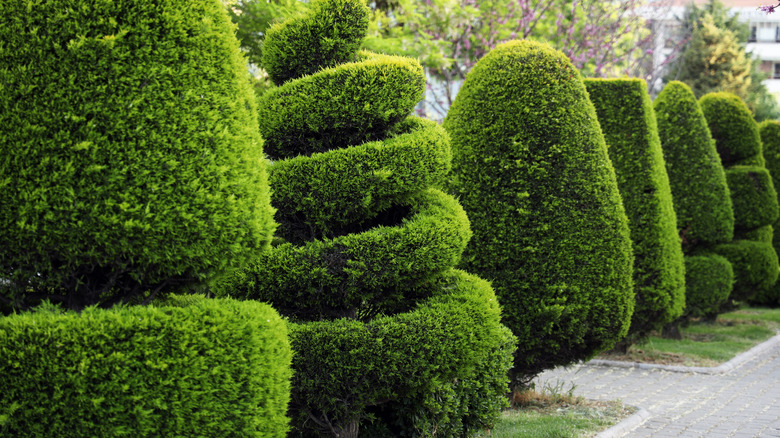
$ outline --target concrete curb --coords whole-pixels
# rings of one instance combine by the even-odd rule
[[[736,356],[730,360],[716,367],[691,367],[643,363],[603,360],[595,359],[583,364],[586,366],[605,366],[631,368],[663,370],[674,372],[708,374],[723,374],[731,371],[737,367],[755,358],[765,352],[780,346],[780,334]]]
[[[594,437],[597,438],[620,438],[626,436],[628,433],[642,424],[651,416],[650,412],[638,406],[638,411],[615,425],[601,432]]]

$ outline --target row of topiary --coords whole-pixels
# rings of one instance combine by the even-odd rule
[[[566,58],[544,44],[522,41],[502,44],[483,59],[469,75],[443,126],[409,115],[425,89],[422,69],[415,60],[360,51],[369,13],[361,0],[316,0],[305,14],[270,27],[265,38],[263,63],[276,86],[255,102],[224,10],[218,0],[164,0],[155,7],[132,1],[85,3],[70,14],[56,14],[61,2],[29,5],[0,4],[9,26],[0,27],[0,121],[2,229],[0,297],[6,310],[34,308],[46,299],[62,305],[0,319],[1,370],[0,432],[16,436],[57,431],[58,436],[111,435],[282,436],[289,432],[284,407],[292,420],[292,436],[463,436],[492,426],[506,400],[508,369],[512,388],[520,389],[542,370],[588,358],[617,344],[622,348],[677,318],[717,313],[731,289],[731,280],[768,284],[778,262],[767,254],[755,276],[751,262],[727,251],[733,246],[767,245],[778,204],[754,143],[747,155],[718,136],[718,148],[752,166],[726,179],[710,133],[731,120],[705,119],[689,88],[672,82],[652,105],[642,80],[584,81]],[[732,244],[735,214],[730,205],[749,206],[735,215],[762,216],[738,228],[740,241]],[[168,292],[207,292],[222,298],[169,296]]]

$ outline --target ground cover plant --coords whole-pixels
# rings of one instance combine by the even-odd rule
[[[241,266],[250,256],[268,246],[273,229],[272,212],[252,90],[246,72],[246,66],[223,5],[217,0],[114,1],[56,1],[31,3],[3,2],[0,6],[0,41],[0,153],[4,158],[0,164],[0,298],[7,307],[28,308],[45,298],[77,310],[94,303],[104,306],[148,298],[158,292],[195,287]]]
[[[768,120],[759,124],[759,131],[763,147],[763,153],[766,163],[766,167],[769,171],[775,188],[780,187],[780,123],[775,120]],[[769,289],[760,292],[752,298],[752,302],[767,305],[780,305],[780,285],[776,284]],[[776,252],[780,247],[780,235],[773,233],[772,240],[772,245]],[[772,229],[778,229],[778,220],[772,224]]]
[[[731,293],[734,274],[729,261],[713,252],[713,245],[729,242],[733,239],[734,217],[731,199],[723,167],[703,113],[690,87],[682,82],[670,81],[653,102],[664,160],[671,188],[673,204],[685,259],[686,308],[685,317],[700,317],[706,315],[715,315]],[[669,325],[670,331],[677,333],[679,320]]]
[[[715,246],[714,251],[729,260],[734,270],[735,282],[730,298],[734,300],[747,300],[772,288],[777,280],[780,269],[776,252],[772,246],[772,234],[771,225],[777,220],[779,212],[777,196],[769,171],[764,167],[765,161],[758,127],[746,105],[735,95],[723,92],[705,94],[699,101],[725,169],[733,206],[735,222],[735,241]]]
[[[474,234],[464,254],[461,266],[491,281],[503,308],[503,321],[520,340],[511,375],[513,388],[521,387],[542,370],[588,358],[624,337],[633,311],[632,254],[627,221],[596,114],[579,73],[564,56],[547,45],[529,41],[511,41],[492,50],[471,70],[443,124],[453,143],[453,173],[449,186],[468,212]]]
[[[574,394],[576,387],[565,388],[565,382],[557,381],[553,385],[546,381],[540,390],[532,388],[515,395],[511,409],[505,410],[495,428],[487,432],[476,433],[475,437],[498,437],[510,438],[525,437],[574,438],[584,436],[592,436],[619,422],[624,418],[635,412],[635,408],[628,407],[617,401],[608,402],[588,400]]]
[[[681,316],[685,305],[685,278],[683,254],[672,199],[670,185],[665,166],[654,113],[646,83],[640,79],[585,79],[585,85],[596,110],[600,125],[605,138],[610,159],[615,169],[618,186],[629,221],[634,257],[633,282],[636,302],[627,337],[616,344],[615,349],[625,351],[630,345]]]
[[[291,408],[293,436],[459,436],[492,426],[506,402],[507,372],[515,345],[511,332],[500,324],[500,308],[487,281],[454,269],[471,234],[466,214],[454,198],[436,189],[450,169],[451,153],[447,133],[434,122],[408,116],[424,93],[425,79],[421,65],[413,59],[358,51],[368,26],[368,9],[361,0],[320,0],[312,2],[306,13],[269,27],[263,42],[263,65],[276,86],[259,98],[260,129],[271,162],[269,177],[278,225],[275,247],[257,257],[246,270],[213,288],[217,294],[269,302],[289,320],[291,344],[294,351]]]
[[[624,356],[612,353],[599,356],[606,359],[689,366],[716,366],[729,360],[741,353],[776,335],[780,327],[780,309],[774,309],[755,307],[747,307],[718,315],[716,320],[702,319],[693,319],[688,325],[681,327],[681,339],[668,339],[657,335],[652,336],[643,344],[633,346]]]

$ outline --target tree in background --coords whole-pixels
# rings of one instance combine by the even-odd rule
[[[671,64],[665,77],[665,81],[678,80],[684,82],[692,88],[697,98],[711,92],[724,91],[737,95],[747,104],[757,120],[774,119],[780,117],[780,109],[775,98],[769,92],[763,82],[767,78],[766,74],[760,71],[760,62],[747,53],[745,49],[749,32],[747,24],[740,21],[736,15],[729,14],[728,9],[720,0],[711,0],[703,6],[689,5],[682,20],[682,33],[677,37],[689,41],[681,55]]]

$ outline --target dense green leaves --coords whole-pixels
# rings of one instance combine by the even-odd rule
[[[777,195],[769,172],[765,167],[751,166],[732,166],[725,171],[731,195],[735,218],[735,228],[741,230],[751,230],[774,223],[778,217],[778,208]]]
[[[762,153],[760,137],[757,126],[749,110],[742,100],[734,94],[722,92],[708,94],[702,97],[699,102],[711,132],[712,136],[716,143],[716,147],[724,166],[728,167],[737,164],[744,164],[740,161],[751,159]],[[763,160],[757,163],[752,162],[749,164],[764,166]]]
[[[545,369],[588,358],[625,336],[633,309],[632,267],[633,261],[629,232],[614,173],[594,110],[578,72],[563,55],[544,44],[527,41],[514,41],[499,46],[479,62],[469,74],[444,123],[453,141],[453,180],[451,186],[470,218],[474,237],[468,245],[461,266],[492,281],[504,309],[504,322],[519,338],[519,348],[515,356],[515,383],[519,383]]]
[[[716,254],[708,253],[699,253],[695,255],[685,257],[686,307],[686,315],[695,318],[716,315],[724,302],[728,299],[732,291],[734,280],[734,274],[732,265],[727,259]]]
[[[702,111],[690,87],[681,82],[673,81],[666,85],[654,102],[657,124],[676,214],[679,233],[686,253],[697,247],[732,241],[734,226],[734,214],[724,170]]]
[[[81,438],[86,436],[137,437],[210,436],[285,437],[288,429],[287,406],[290,395],[290,363],[292,358],[285,322],[266,304],[190,297],[177,297],[160,307],[120,307],[108,310],[89,308],[80,313],[58,311],[52,305],[43,310],[0,318],[0,436],[48,436]]]
[[[746,300],[750,299],[758,294],[762,294],[773,286],[777,280],[779,271],[777,255],[772,245],[764,242],[745,240],[736,240],[730,243],[714,246],[713,251],[727,259],[732,265],[734,273],[735,281],[730,298],[736,300]]]
[[[242,56],[223,5],[218,0],[110,1],[54,1],[42,2],[1,2],[0,12],[0,154],[4,157],[0,166],[0,259],[1,295],[22,308],[45,296],[77,309],[94,302],[108,305],[159,290],[202,283],[241,266],[245,260],[268,245],[273,224],[254,100]]]
[[[759,126],[759,130],[763,148],[763,155],[766,161],[766,166],[770,173],[773,184],[776,189],[780,184],[780,122],[774,120],[762,122]],[[775,305],[780,304],[780,285],[776,284],[771,289],[761,292],[753,298],[754,302],[767,305]],[[780,248],[780,235],[774,235],[769,242],[771,242],[776,251]],[[780,225],[779,221],[775,221],[773,225],[775,229]]]
[[[640,79],[619,79],[609,80],[585,79],[585,85],[596,110],[601,128],[604,134],[610,159],[614,166],[619,189],[627,215],[635,259],[633,279],[636,302],[626,343],[630,343],[648,336],[650,332],[681,316],[685,305],[685,280],[683,256],[671,194],[653,109],[645,82]]]

